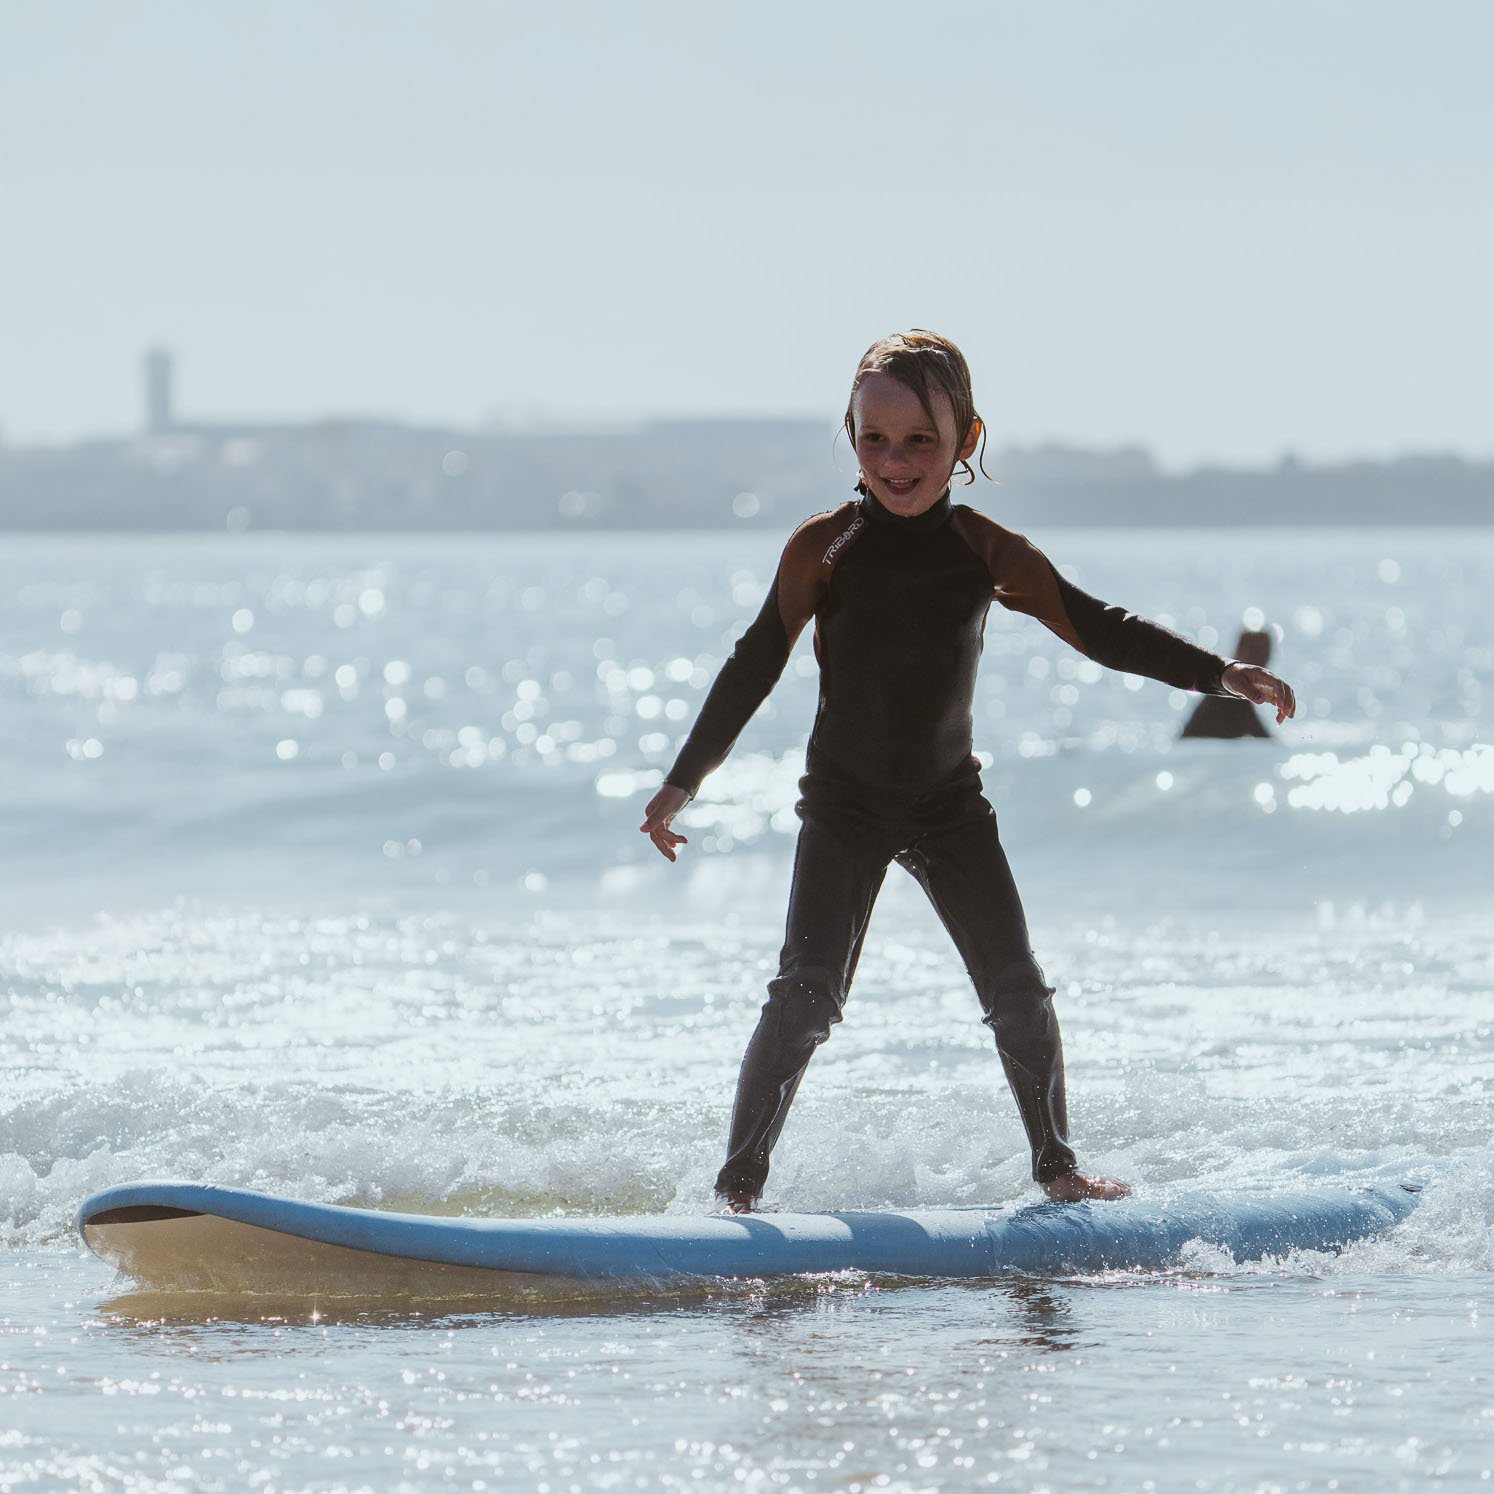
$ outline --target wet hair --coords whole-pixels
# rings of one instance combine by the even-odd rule
[[[843,422],[854,451],[856,436],[853,408],[855,393],[869,373],[886,374],[914,393],[931,425],[939,427],[933,406],[935,391],[941,391],[948,397],[954,418],[957,443],[962,443],[979,417],[974,405],[969,368],[964,355],[952,341],[934,332],[917,328],[883,337],[870,346],[857,366]],[[983,466],[986,432],[981,420],[980,450],[976,460],[982,473],[989,478]],[[957,466],[964,469],[964,483],[974,483],[975,474],[967,460],[961,459]],[[859,491],[866,491],[863,483],[856,484]]]

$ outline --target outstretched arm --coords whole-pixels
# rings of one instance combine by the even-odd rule
[[[701,781],[724,760],[742,730],[781,676],[802,622],[791,633],[781,608],[782,566],[758,615],[737,643],[715,679],[690,732],[666,778],[666,784],[684,791],[687,800],[697,792]]]
[[[812,519],[792,535],[758,616],[742,636],[713,683],[695,723],[659,791],[649,801],[641,829],[669,861],[676,861],[676,848],[688,841],[670,828],[674,818],[695,795],[703,778],[723,761],[742,730],[781,675],[795,642],[820,602],[828,574],[820,522]]]
[[[956,510],[956,525],[966,542],[986,562],[996,599],[1009,609],[1032,616],[1080,652],[1104,666],[1146,676],[1180,688],[1215,695],[1229,694],[1222,680],[1227,660],[1151,620],[1090,596],[1061,575],[1044,553],[1023,536],[1009,531],[970,509]]]

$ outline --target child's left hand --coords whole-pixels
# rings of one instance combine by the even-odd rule
[[[1233,661],[1223,671],[1222,682],[1226,690],[1255,704],[1275,707],[1277,724],[1296,714],[1295,694],[1289,684],[1264,667]]]

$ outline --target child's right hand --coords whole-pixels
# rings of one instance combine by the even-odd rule
[[[662,855],[672,863],[677,859],[675,847],[688,843],[687,838],[674,832],[670,827],[675,815],[687,805],[691,797],[686,791],[673,785],[664,784],[646,805],[645,819],[639,830],[649,836]]]

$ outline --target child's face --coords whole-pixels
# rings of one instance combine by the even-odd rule
[[[851,402],[856,435],[855,449],[864,481],[882,506],[899,516],[912,517],[924,513],[938,501],[948,487],[955,463],[972,455],[980,434],[975,426],[962,443],[956,434],[953,411],[947,394],[936,389],[931,402],[938,423],[932,426],[915,392],[886,373],[870,373],[863,379]]]

